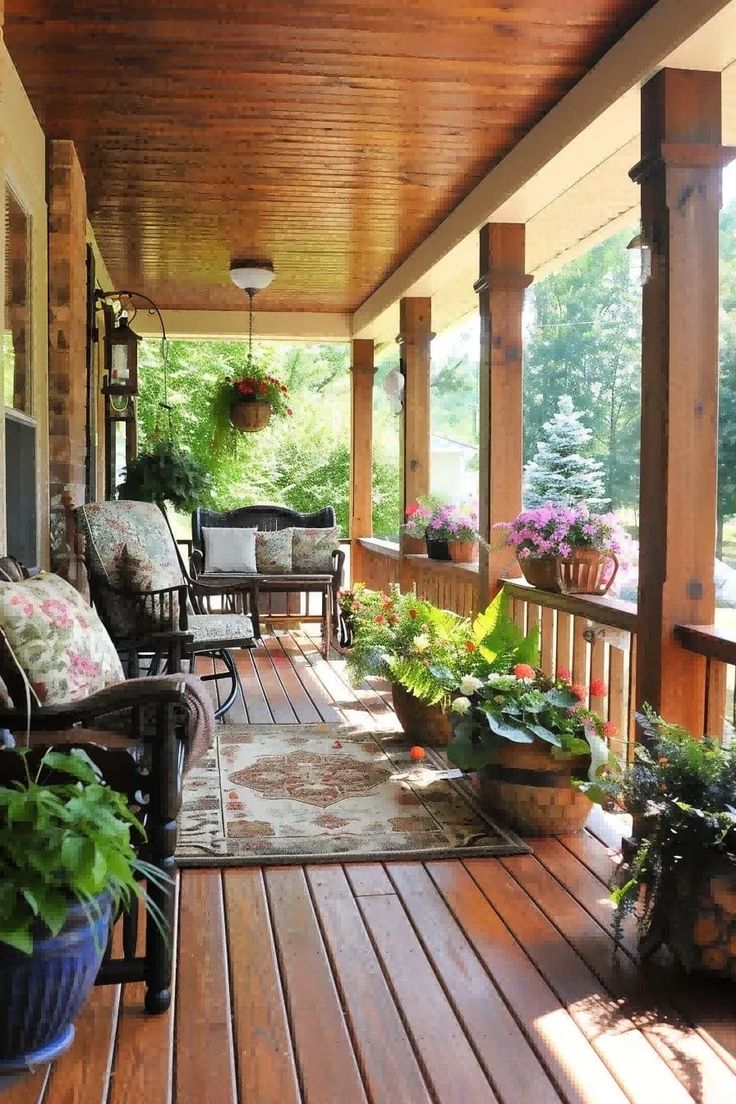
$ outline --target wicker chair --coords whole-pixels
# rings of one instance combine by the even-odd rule
[[[192,661],[199,655],[221,660],[226,670],[202,676],[203,681],[229,679],[229,691],[215,713],[219,718],[235,703],[240,683],[232,649],[254,647],[252,622],[248,612],[253,588],[242,581],[227,591],[237,602],[238,612],[214,613],[207,599],[216,591],[204,581],[190,579],[165,513],[155,504],[127,501],[88,503],[76,509],[76,523],[82,542],[92,599],[118,650],[128,657],[129,673],[137,675],[141,654],[153,655],[149,670],[156,674],[165,656],[169,672],[181,670],[182,661]]]
[[[0,708],[0,728],[14,735],[19,744],[28,739],[33,755],[40,757],[46,747],[82,747],[97,764],[108,784],[125,795],[146,828],[146,840],[140,844],[140,854],[170,879],[169,889],[148,884],[148,894],[165,918],[166,934],[147,916],[142,953],[138,953],[138,902],[123,916],[122,955],[112,957],[112,945],[108,946],[96,984],[142,981],[146,985],[145,1008],[152,1013],[164,1012],[171,1002],[172,950],[175,915],[175,853],[182,775],[211,744],[214,736],[214,715],[209,695],[194,676],[178,674],[127,680],[73,702],[25,709],[27,685],[0,629],[0,675],[12,704]],[[29,577],[17,560],[7,557],[0,560],[0,580],[18,583]],[[0,781],[6,785],[20,768],[16,758],[0,752]]]

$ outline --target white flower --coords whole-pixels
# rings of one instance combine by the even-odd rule
[[[418,653],[426,652],[430,648],[431,644],[429,636],[425,633],[417,635],[414,640],[414,650]]]
[[[463,695],[471,695],[480,689],[483,684],[481,680],[474,676],[470,675],[465,675],[461,680],[459,686],[460,690]]]
[[[471,708],[471,704],[470,699],[464,696],[461,696],[454,699],[451,706],[451,710],[461,715],[467,714]]]

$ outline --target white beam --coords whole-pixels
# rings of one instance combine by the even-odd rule
[[[255,310],[253,336],[262,339],[313,342],[348,342],[351,335],[350,318],[349,314],[309,312],[268,312]],[[162,310],[168,336],[172,339],[191,340],[216,339],[245,340],[248,335],[248,311],[178,310]],[[160,337],[160,327],[156,317],[148,313],[144,306],[140,306],[132,326],[139,335],[149,337]]]
[[[593,69],[536,125],[358,309],[353,316],[353,335],[383,340],[390,333],[397,333],[398,301],[402,296],[433,295],[459,271],[468,250],[467,242],[487,220],[529,221],[536,213],[639,132],[639,86],[664,64],[723,69],[734,57],[733,38],[715,18],[726,9],[735,10],[734,0],[662,0],[616,43]],[[700,28],[706,28],[701,43],[693,39]],[[703,53],[712,58],[703,65]]]

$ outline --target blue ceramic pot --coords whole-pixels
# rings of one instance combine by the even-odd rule
[[[29,956],[0,942],[0,1086],[32,1067],[51,1061],[69,1047],[74,1035],[73,1024],[95,981],[107,942],[110,929],[112,898],[105,892],[97,900],[99,917],[94,909],[92,924],[79,904],[70,905],[66,922],[57,936],[50,936],[44,925],[39,925],[34,940],[34,952]]]

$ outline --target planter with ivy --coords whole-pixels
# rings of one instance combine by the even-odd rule
[[[139,455],[127,465],[124,479],[118,489],[119,498],[140,501],[155,502],[162,506],[168,502],[177,512],[189,512],[209,502],[212,491],[212,478],[202,463],[167,439],[161,439],[148,451]]]
[[[39,761],[27,752],[0,751],[0,863],[3,872],[0,899],[0,1090],[38,1064],[51,1061],[70,1046],[74,1033],[73,1024],[94,983],[108,941],[110,926],[120,908],[129,906],[135,895],[144,895],[136,876],[161,880],[161,873],[137,857],[133,840],[143,837],[143,828],[129,808],[124,796],[109,788],[84,750],[76,749],[67,753],[48,750]]]
[[[290,417],[292,413],[289,402],[287,385],[261,367],[250,362],[244,375],[233,377],[228,376],[217,385],[213,401],[213,416],[215,423],[215,439],[220,440],[226,437],[229,427],[241,432],[257,432],[265,428],[273,417]]]
[[[736,744],[726,748],[711,738],[695,739],[685,729],[668,723],[647,708],[637,718],[644,741],[637,744],[635,761],[601,787],[595,786],[592,795],[596,800],[613,800],[634,816],[636,838],[629,843],[627,861],[620,867],[612,896],[616,905],[614,933],[618,944],[626,915],[637,916],[640,953],[644,959],[665,944],[685,969],[705,972],[736,980]]]

